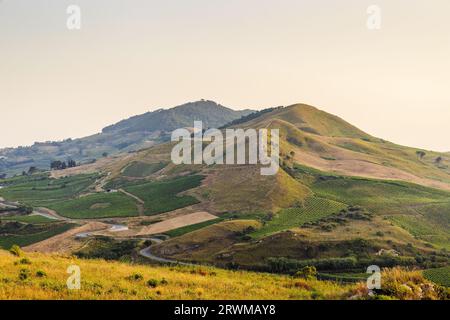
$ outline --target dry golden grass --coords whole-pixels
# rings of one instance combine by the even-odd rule
[[[145,235],[162,233],[179,228],[199,223],[211,220],[217,219],[217,216],[212,215],[207,212],[197,212],[188,214],[165,220],[151,225],[143,228],[137,235]]]
[[[26,254],[27,259],[21,262],[22,257],[15,256],[5,251],[0,251],[0,299],[313,299],[346,299],[356,287],[355,285],[340,285],[330,282],[311,280],[299,280],[291,277],[238,271],[227,271],[219,269],[206,267],[154,267],[96,260],[83,260],[69,257],[39,254]],[[69,275],[65,272],[70,265],[78,265],[81,270],[81,290],[68,290],[66,284]],[[149,279],[155,279],[158,284],[154,287],[147,285]],[[27,274],[26,278],[18,278],[23,268],[22,274]],[[46,276],[39,277],[37,272],[42,271]],[[129,279],[137,274],[137,280]]]

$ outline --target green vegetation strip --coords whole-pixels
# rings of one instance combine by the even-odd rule
[[[8,250],[11,246],[16,245],[23,247],[42,241],[57,235],[67,231],[74,227],[74,224],[63,224],[54,227],[50,229],[43,232],[33,234],[25,235],[16,235],[6,236],[0,237],[0,247]]]
[[[50,223],[59,221],[55,219],[51,219],[40,215],[19,215],[15,216],[8,216],[0,218],[0,221],[15,221],[19,222],[35,224],[42,223]]]

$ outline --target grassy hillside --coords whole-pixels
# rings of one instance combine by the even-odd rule
[[[223,266],[239,265],[248,268],[271,268],[267,258],[273,257],[303,260],[314,259],[311,263],[320,264],[328,259],[346,257],[353,259],[351,263],[332,266],[331,271],[360,268],[365,264],[372,263],[389,266],[400,265],[427,267],[436,267],[448,264],[449,257],[445,250],[449,247],[448,220],[450,216],[448,209],[450,193],[443,191],[404,182],[341,176],[320,171],[295,164],[294,168],[288,168],[289,175],[285,173],[279,174],[299,183],[302,189],[308,190],[307,196],[300,196],[286,208],[273,210],[234,211],[226,225],[239,225],[243,219],[250,219],[254,223],[259,222],[259,226],[249,229],[243,228],[238,232],[224,233],[224,222],[210,226],[213,221],[188,231],[198,230],[190,233],[183,232],[173,234],[174,238],[156,247],[161,255],[182,260],[192,260],[213,263]],[[230,202],[242,201],[248,197],[239,198],[239,191],[246,192],[245,187],[227,193],[228,187],[224,187],[222,197],[236,194],[236,200]],[[399,259],[378,255],[382,250],[393,250],[399,254]]]
[[[264,113],[259,117],[237,126],[248,128],[272,128],[280,130],[280,143],[283,159],[286,164],[294,162],[329,172],[335,172],[344,175],[383,179],[410,181],[419,184],[442,189],[450,190],[450,158],[447,154],[401,146],[370,136],[342,119],[307,105],[298,104]]]

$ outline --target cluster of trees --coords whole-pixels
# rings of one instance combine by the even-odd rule
[[[416,153],[417,157],[421,160],[427,155],[426,152],[422,151],[423,150],[420,150],[416,151]],[[445,159],[441,156],[437,156],[439,157],[435,158],[434,162],[437,164],[441,164],[444,160]]]
[[[415,152],[417,153],[416,154],[419,159],[423,159],[426,155],[426,153],[424,151],[420,150]]]
[[[50,166],[51,170],[62,170],[68,168],[76,167],[77,165],[75,161],[71,159],[67,159],[67,164],[66,161],[54,160],[53,162],[52,160]]]
[[[32,175],[40,170],[37,167],[33,166],[31,166],[28,171],[23,171],[22,174],[24,176],[28,175]]]

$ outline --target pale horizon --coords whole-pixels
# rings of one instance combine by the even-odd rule
[[[104,1],[100,0],[52,1],[2,0],[0,4],[0,121],[0,148],[26,146],[38,142],[84,137],[100,132],[102,128],[134,115],[202,99],[212,100],[232,109],[258,109],[304,103],[336,115],[371,135],[406,146],[445,152],[450,151],[450,127],[447,123],[450,118],[450,58],[450,25],[446,17],[450,9],[450,1],[436,0],[432,6],[420,0],[375,1],[382,11],[381,30],[369,30],[366,25],[368,16],[366,10],[374,1],[344,0],[338,3],[326,0],[312,1],[287,0],[274,2],[270,0],[226,1],[197,0],[193,3],[175,3],[159,0]],[[69,31],[66,26],[66,7],[73,3],[81,7],[82,29]]]

